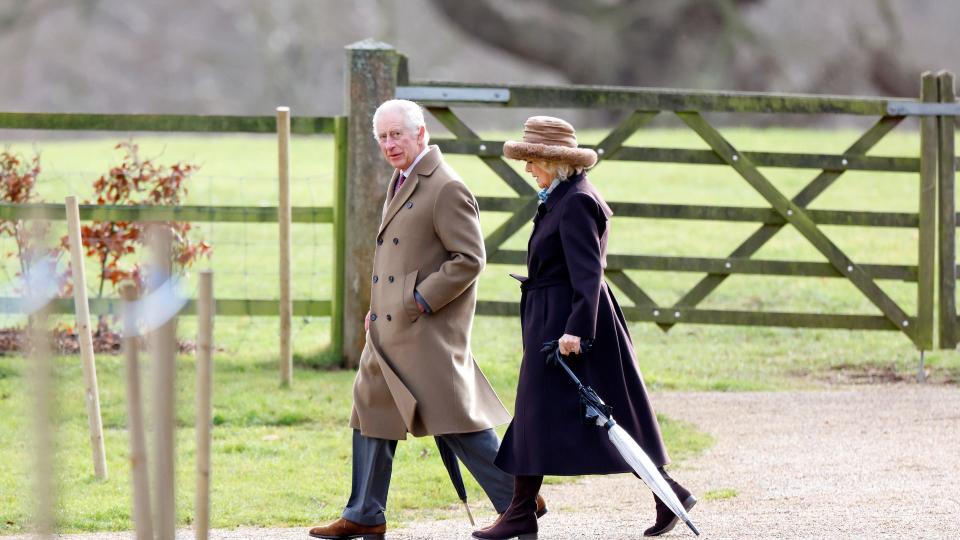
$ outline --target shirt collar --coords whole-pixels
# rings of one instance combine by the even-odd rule
[[[412,163],[407,169],[401,170],[401,173],[404,177],[409,178],[409,173],[412,172],[418,163],[431,148],[427,145],[419,154]]]

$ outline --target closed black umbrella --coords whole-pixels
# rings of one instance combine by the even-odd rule
[[[583,385],[560,355],[558,341],[545,342],[541,352],[547,353],[547,362],[556,364],[563,368],[575,384],[579,393],[584,419],[605,429],[610,440],[624,459],[640,479],[644,481],[659,499],[699,537],[700,533],[690,519],[685,509],[650,458],[633,438],[613,419],[611,407],[605,404],[592,388]],[[585,343],[582,348],[584,352],[589,348],[590,343]]]
[[[435,439],[440,456],[459,497],[463,504],[467,512],[471,525],[476,526],[467,502],[467,496],[462,474],[460,470],[458,459],[450,447],[441,437],[437,436]]]

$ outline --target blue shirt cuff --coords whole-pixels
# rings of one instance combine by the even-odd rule
[[[429,305],[418,291],[414,289],[414,295],[417,302],[424,307],[427,313],[432,313],[432,310]]]

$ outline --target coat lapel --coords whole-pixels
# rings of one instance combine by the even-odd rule
[[[387,198],[388,197],[378,235],[382,233],[386,227],[414,192],[420,180],[420,176],[429,176],[440,164],[442,157],[440,150],[436,145],[431,145],[429,150],[415,167],[400,189],[391,199],[390,196],[399,177],[400,170],[396,170],[388,186]]]
[[[400,171],[399,169],[395,169],[391,178],[388,183],[388,187],[385,198],[382,211],[381,218],[381,223],[382,225],[387,214],[388,209],[392,201],[392,197],[391,196],[394,192],[394,187],[399,177]]]
[[[545,212],[549,212],[555,208],[559,202],[574,185],[583,179],[583,175],[582,174],[574,176],[565,181],[559,183],[549,195],[546,202],[543,204]]]
[[[534,230],[528,240],[527,253],[527,262],[528,268],[530,267],[531,247],[533,239],[540,221],[559,204],[560,200],[577,184],[585,178],[585,172],[581,174],[571,177],[566,181],[563,181],[558,184],[549,195],[546,201],[538,206],[536,214],[534,217]]]

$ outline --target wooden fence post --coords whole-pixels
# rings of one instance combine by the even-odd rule
[[[346,205],[348,144],[348,125],[346,117],[341,116],[335,119],[335,174],[334,179],[335,185],[333,206],[334,214],[333,228],[334,234],[334,258],[331,319],[331,352],[337,364],[342,364],[344,359],[344,321],[346,232]]]
[[[280,362],[281,384],[289,387],[292,382],[292,309],[291,286],[291,237],[290,233],[291,223],[290,180],[290,150],[289,146],[290,132],[290,109],[286,107],[277,107],[277,114],[279,200],[278,209],[279,239],[279,267],[280,296],[279,307],[280,329]]]
[[[956,291],[956,247],[955,180],[955,120],[953,116],[946,115],[938,117],[939,161],[938,171],[939,183],[939,251],[940,256],[939,309],[940,330],[939,335],[939,345],[941,349],[955,349],[960,341],[957,320]],[[944,103],[954,103],[956,99],[953,74],[942,70],[938,73],[939,93],[939,102]]]
[[[135,302],[138,296],[136,285],[128,282],[120,287],[121,296],[125,302],[123,312],[124,319],[122,344],[125,360],[126,391],[128,426],[128,433],[130,441],[130,461],[133,497],[133,516],[137,540],[153,540],[153,528],[147,463],[148,459],[144,425],[143,400],[140,382],[139,353],[140,340],[137,331]]]
[[[918,259],[917,346],[922,351],[932,349],[933,343],[934,282],[935,272],[936,225],[937,153],[937,119],[932,116],[921,116],[920,121],[920,140],[921,150],[919,205],[919,240]],[[937,79],[930,71],[922,74],[921,93],[921,102],[938,102]]]
[[[214,317],[213,274],[210,270],[200,271],[197,302],[198,333],[196,355],[196,498],[196,515],[194,524],[196,540],[207,540],[210,520],[210,470],[212,433],[212,366]]]
[[[348,143],[346,201],[346,225],[347,235],[345,251],[344,348],[344,354],[347,366],[354,367],[358,365],[365,338],[363,323],[364,317],[369,308],[373,256],[386,188],[391,168],[383,159],[372,133],[372,115],[381,102],[394,98],[397,83],[406,81],[406,63],[404,57],[388,45],[370,40],[365,40],[346,47],[346,68],[348,89],[345,106],[348,118]]]
[[[97,375],[91,331],[89,306],[88,302],[84,254],[80,227],[79,208],[76,196],[68,196],[65,200],[73,281],[73,291],[76,316],[76,328],[80,349],[85,385],[85,396],[95,477],[102,480],[107,478],[107,471]]]

